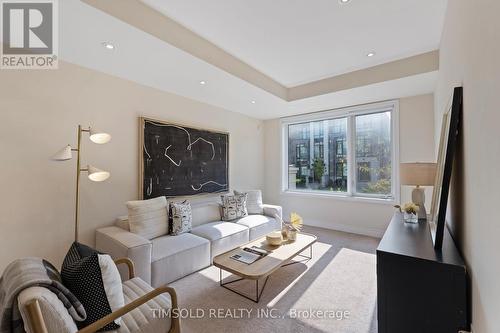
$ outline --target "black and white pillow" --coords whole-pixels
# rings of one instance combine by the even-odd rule
[[[221,196],[222,206],[222,219],[226,221],[230,221],[244,217],[248,215],[246,204],[247,200],[247,196],[246,192],[241,194],[229,195],[225,195]]]
[[[187,200],[182,202],[176,203],[170,203],[171,217],[171,227],[170,231],[171,235],[179,235],[183,233],[190,232],[192,228],[192,212],[190,203]]]
[[[87,314],[86,320],[78,323],[80,328],[87,326],[124,306],[124,299],[120,275],[117,268],[112,259],[109,255],[102,254],[95,250],[87,246],[75,242],[73,243],[64,260],[61,273],[63,283],[78,299],[82,304]],[[120,326],[121,317],[98,331],[104,331],[117,330]]]

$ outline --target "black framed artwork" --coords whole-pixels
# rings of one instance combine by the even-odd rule
[[[229,133],[210,129],[202,129],[175,123],[140,117],[139,122],[140,127],[139,132],[140,137],[139,150],[139,197],[144,200],[161,196],[165,196],[169,198],[199,195],[213,195],[228,192],[229,186]]]
[[[443,117],[437,165],[437,169],[432,202],[430,225],[431,234],[435,249],[439,251],[442,247],[444,230],[446,226],[446,216],[453,162],[455,157],[459,132],[459,128],[463,104],[463,87],[456,87],[454,90],[451,105],[448,104],[447,109]]]

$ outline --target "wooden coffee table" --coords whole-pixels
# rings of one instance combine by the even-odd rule
[[[225,288],[241,296],[258,303],[269,278],[272,273],[281,267],[287,266],[291,264],[301,263],[298,261],[292,261],[294,257],[300,256],[308,259],[312,259],[312,245],[318,240],[315,235],[304,233],[298,233],[295,241],[285,241],[279,246],[274,246],[267,244],[265,236],[251,242],[245,245],[217,256],[213,259],[213,264],[220,269],[220,285]],[[239,252],[243,247],[257,246],[272,252],[251,264],[245,264],[229,257]],[[254,280],[256,285],[255,292],[256,290],[255,298],[249,296],[227,286],[230,284],[245,279],[250,280]],[[235,280],[224,282],[223,275],[223,270],[241,277]],[[265,278],[262,288],[259,291],[259,280]],[[309,256],[305,256],[300,253],[309,248]]]

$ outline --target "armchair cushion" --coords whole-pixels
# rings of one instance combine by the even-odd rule
[[[172,307],[172,303],[169,294],[163,294],[151,300],[123,316],[120,328],[113,332],[120,333],[168,333],[171,327],[172,322],[168,312]],[[153,290],[154,289],[140,278],[134,278],[123,283],[123,291],[125,299],[125,303],[127,304]]]
[[[27,333],[33,332],[26,307],[28,303],[34,300],[38,301],[48,332],[67,333],[77,333],[77,326],[62,303],[55,294],[46,288],[40,287],[30,287],[21,292],[18,298],[19,307]],[[168,333],[172,325],[172,319],[168,316],[169,312],[172,307],[172,302],[168,294],[162,294],[122,316],[122,320],[119,328],[110,332],[117,333]],[[154,289],[140,278],[134,278],[123,283],[122,287],[125,303],[128,304],[133,301],[153,290]]]

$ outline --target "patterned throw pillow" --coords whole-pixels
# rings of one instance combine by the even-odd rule
[[[248,215],[246,204],[247,200],[247,193],[242,193],[244,194],[226,195],[221,196],[222,204],[222,220],[229,221],[244,217]]]
[[[261,190],[252,190],[244,192],[240,192],[235,190],[234,193],[236,195],[245,194],[246,192],[247,196],[247,210],[249,215],[256,214],[263,215],[264,213],[263,205],[262,194]]]
[[[183,233],[190,232],[192,228],[192,215],[191,206],[188,201],[177,203],[170,203],[171,215],[171,235],[179,235]]]
[[[82,304],[87,314],[86,321],[76,323],[81,328],[87,326],[124,306],[124,299],[120,275],[116,266],[109,255],[102,254],[87,246],[75,242],[73,243],[64,260],[61,273],[63,283],[77,298]],[[98,330],[103,331],[118,330],[121,319],[120,318]]]

